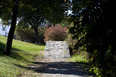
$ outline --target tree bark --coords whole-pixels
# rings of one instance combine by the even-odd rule
[[[39,37],[38,32],[38,28],[33,29],[35,30],[35,35],[36,39],[35,43],[38,44],[39,44]]]
[[[17,1],[14,5],[13,9],[11,10],[13,11],[12,18],[11,26],[8,36],[6,45],[4,51],[5,56],[6,55],[10,55],[11,51],[11,49],[13,38],[14,33],[16,25],[17,18],[18,8],[18,3]]]

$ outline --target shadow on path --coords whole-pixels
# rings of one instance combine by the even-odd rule
[[[81,67],[81,63],[78,63],[78,64],[75,62],[33,62],[33,65],[30,67],[26,67],[19,65],[14,64],[16,65],[16,66],[30,70],[32,70],[38,73],[42,73],[53,74],[59,74],[72,75],[76,75],[83,76],[87,74],[83,71]]]

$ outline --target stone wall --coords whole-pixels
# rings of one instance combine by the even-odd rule
[[[46,41],[46,45],[44,54],[44,58],[49,59],[56,59],[69,58],[70,56],[69,49],[68,45],[66,41]]]

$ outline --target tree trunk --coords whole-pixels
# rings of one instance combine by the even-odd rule
[[[18,7],[18,3],[17,1],[14,5],[13,9],[12,12],[13,10],[12,19],[11,26],[8,36],[6,45],[4,51],[5,56],[6,55],[10,55],[11,51],[11,49],[13,38],[14,33],[17,19]]]
[[[38,44],[39,44],[39,40],[38,29],[37,28],[33,29],[35,30],[35,35],[36,39],[35,43]]]

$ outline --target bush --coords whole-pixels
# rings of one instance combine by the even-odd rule
[[[66,39],[67,42],[69,46],[70,52],[71,55],[75,55],[73,54],[80,52],[79,49],[76,49],[74,48],[76,44],[78,41],[77,39],[72,39],[74,35],[70,33],[69,34],[69,30],[68,31],[68,35]],[[72,27],[74,26],[72,22],[68,28],[69,29]]]
[[[72,39],[73,34],[72,36],[72,34],[68,34],[68,36],[66,40],[69,46],[71,56],[72,55],[76,53],[80,51],[74,48],[77,42],[77,39]]]
[[[16,39],[28,42],[35,43],[36,37],[35,36],[35,32],[31,27],[25,28],[20,27],[18,26],[16,30],[16,35],[17,33]],[[44,44],[44,36],[43,36],[45,29],[43,28],[38,28],[39,42],[40,44]]]
[[[35,40],[35,36],[34,32],[31,28],[27,28],[21,29],[23,28],[17,28],[16,33],[17,34],[16,39],[28,42],[34,42]]]
[[[116,77],[116,35],[115,20],[116,18],[113,13],[116,11],[113,9],[116,5],[115,4],[112,0],[108,0],[104,1],[100,0],[92,0],[89,2],[86,1],[74,2],[75,4],[73,5],[79,5],[77,6],[73,6],[73,11],[74,15],[71,17],[71,21],[75,24],[74,25],[71,29],[70,27],[70,33],[72,33],[73,34],[75,39],[79,40],[75,46],[77,49],[80,46],[85,46],[86,50],[90,55],[91,61],[90,60],[92,68],[91,71],[92,71],[97,75],[94,77]],[[79,10],[77,11],[74,10],[77,9],[79,8]],[[96,9],[95,8],[95,7],[100,7]],[[85,8],[84,10],[82,9]],[[77,0],[73,0],[75,1]]]
[[[44,35],[45,37],[44,41],[46,42],[47,41],[64,41],[67,36],[67,31],[66,33],[67,27],[63,27],[60,25],[56,26],[58,25],[51,27],[46,30]]]

